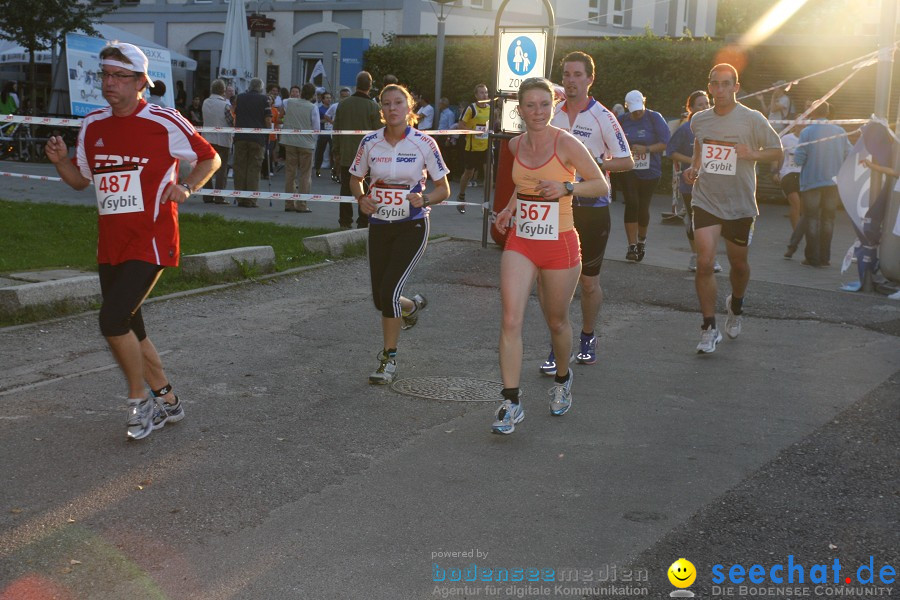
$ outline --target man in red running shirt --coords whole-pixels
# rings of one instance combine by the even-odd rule
[[[46,146],[46,154],[65,183],[80,191],[93,183],[98,204],[98,269],[103,299],[99,320],[100,329],[125,376],[129,387],[127,435],[131,439],[141,439],[170,422],[178,422],[185,413],[165,374],[160,357],[145,331],[140,308],[166,266],[178,266],[179,242],[177,203],[182,203],[211,177],[221,164],[217,153],[176,110],[149,104],[143,99],[145,88],[153,85],[148,73],[148,59],[138,47],[125,43],[112,43],[100,52],[102,94],[110,106],[90,113],[83,120],[73,161],[68,160],[68,150],[61,137],[51,137]],[[182,181],[178,181],[180,159],[189,161],[194,167]],[[146,395],[145,383],[152,392]]]

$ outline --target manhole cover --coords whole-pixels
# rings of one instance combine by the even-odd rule
[[[401,394],[430,399],[463,402],[495,402],[499,400],[502,384],[498,382],[456,377],[423,377],[421,378],[411,378],[398,380],[392,384],[392,389]]]

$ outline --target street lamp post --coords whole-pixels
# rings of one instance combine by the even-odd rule
[[[440,100],[442,93],[443,60],[444,58],[445,26],[446,16],[444,12],[444,6],[455,0],[432,0],[440,5],[440,13],[436,14],[438,23],[437,28],[436,66],[435,75],[435,94],[431,104],[437,108],[440,104]],[[449,14],[449,7],[447,13]]]

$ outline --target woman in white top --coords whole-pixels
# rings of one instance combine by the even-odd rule
[[[411,299],[401,296],[402,289],[415,266],[424,254],[430,227],[430,206],[443,202],[449,195],[448,170],[434,139],[411,126],[418,119],[413,110],[414,102],[409,92],[400,85],[391,84],[384,87],[379,96],[384,127],[364,137],[351,167],[350,191],[359,203],[361,212],[369,216],[368,256],[374,303],[382,315],[383,349],[378,355],[379,365],[369,378],[371,384],[390,384],[394,379],[397,367],[396,357],[400,329],[410,329],[418,320],[418,312],[427,305],[424,296],[417,294]],[[426,174],[435,182],[435,190],[425,192]],[[367,174],[372,182],[367,192],[363,186]]]

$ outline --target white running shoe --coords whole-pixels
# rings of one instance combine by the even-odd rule
[[[696,254],[692,254],[689,261],[688,270],[691,272],[696,272],[697,268],[697,256]]]
[[[701,339],[696,349],[698,354],[709,354],[715,352],[717,344],[722,341],[723,337],[717,328],[710,327],[709,329],[702,330]]]
[[[570,369],[567,381],[563,384],[555,383],[554,387],[549,390],[551,398],[549,405],[551,414],[555,416],[562,416],[571,408],[572,402],[572,395],[571,391],[572,383],[574,378],[572,370]]]
[[[515,425],[521,422],[524,418],[524,411],[520,404],[514,404],[508,399],[504,399],[500,406],[495,413],[495,420],[492,425],[492,433],[507,435],[513,433],[515,429]]]
[[[737,315],[733,313],[731,306],[732,295],[728,295],[726,299],[727,317],[725,327],[725,332],[730,339],[735,339],[740,335],[742,327],[742,315]]]
[[[716,260],[714,264],[714,273],[719,273],[723,271],[722,267],[718,261]]]
[[[128,412],[126,422],[127,438],[137,440],[147,437],[154,429],[152,419],[153,415],[154,401],[150,398],[143,399],[129,399],[128,404]]]

